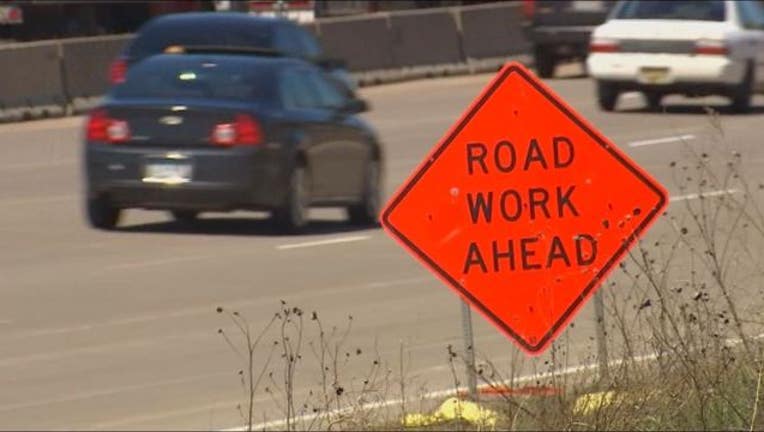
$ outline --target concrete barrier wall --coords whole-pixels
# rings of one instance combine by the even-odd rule
[[[392,51],[394,66],[399,67],[459,63],[465,59],[462,54],[460,36],[457,26],[455,14],[448,10],[432,11],[425,12],[393,14],[390,18],[390,32],[392,39]]]
[[[339,19],[321,21],[319,25],[319,38],[328,56],[346,60],[348,67],[351,71],[366,71],[392,68],[396,66],[393,57],[391,34],[388,27],[388,16],[379,15],[373,17],[358,19]]]
[[[461,10],[462,40],[464,53],[467,58],[481,58],[502,56],[527,52],[529,48],[529,44],[525,37],[522,26],[523,20],[521,5],[515,4],[499,4],[466,8]]]
[[[55,42],[42,42],[11,45],[0,47],[0,92],[0,109],[6,109],[29,106],[54,105],[61,105],[66,103],[63,85],[61,78],[59,56],[59,44]]]
[[[528,44],[522,32],[523,18],[518,3],[495,3],[484,5],[372,14],[367,15],[325,19],[303,26],[318,37],[329,56],[344,59],[351,71],[367,74],[376,71],[405,71],[417,66],[464,65],[469,61],[507,56],[527,52]],[[0,109],[51,105],[68,106],[76,99],[102,95],[108,88],[108,67],[132,36],[122,35],[6,45],[0,47]]]
[[[128,41],[132,39],[132,35],[121,35],[99,38],[95,40],[88,38],[66,40],[61,42],[63,57],[63,71],[65,88],[70,97],[91,97],[104,94],[109,87],[108,76],[108,70],[111,63],[119,54]]]

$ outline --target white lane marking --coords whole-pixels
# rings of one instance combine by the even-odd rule
[[[730,195],[740,192],[736,189],[728,189],[726,190],[721,190],[698,193],[675,196],[670,197],[669,202],[677,202],[697,199],[701,198],[705,198],[721,196],[726,195]]]
[[[0,132],[4,132],[7,131],[11,133],[23,132],[58,131],[68,131],[82,125],[85,117],[83,116],[75,116],[73,117],[59,118],[31,121],[33,122],[26,122],[8,123],[0,126]]]
[[[504,380],[496,383],[479,385],[478,389],[486,389],[495,386],[503,386],[531,382],[562,375],[573,375],[579,373],[599,369],[599,363],[589,363],[570,367],[556,371],[539,373],[521,376],[511,379]],[[398,398],[375,402],[367,403],[358,408],[352,406],[333,410],[327,413],[309,414],[296,417],[292,419],[293,424],[314,420],[320,416],[330,418],[345,414],[351,413],[355,410],[363,411],[382,408],[395,405],[401,405],[404,401]],[[461,387],[429,392],[422,396],[421,399],[435,399],[454,396],[459,393],[468,391],[468,387]],[[264,430],[286,426],[286,418],[257,424],[252,426],[251,430]],[[638,363],[657,359],[657,353],[634,356],[631,361]],[[741,340],[737,338],[729,338],[724,341],[726,345],[731,347],[740,344]],[[223,429],[223,432],[235,432],[248,430],[246,426]],[[608,362],[609,367],[617,367],[623,364],[625,360],[619,359]],[[755,336],[751,339],[756,340],[764,338],[764,333]]]
[[[79,195],[60,195],[58,196],[47,196],[24,198],[0,198],[0,205],[34,204],[45,203],[57,202],[70,201],[79,198]]]
[[[4,412],[22,409],[26,409],[61,403],[97,398],[128,392],[133,392],[165,386],[180,385],[213,379],[219,379],[231,373],[227,372],[217,372],[202,375],[158,381],[154,381],[149,383],[129,385],[107,389],[81,392],[53,398],[36,400],[32,402],[27,402],[4,405],[0,406],[0,412]]]
[[[424,157],[419,159],[411,158],[404,158],[393,160],[388,162],[388,166],[396,166],[400,167],[415,166],[423,162],[425,158]]]
[[[161,347],[167,340],[176,339],[178,337],[170,336],[159,339],[151,339],[147,338],[137,339],[130,341],[121,340],[115,343],[102,344],[57,351],[48,351],[22,355],[11,357],[7,357],[0,359],[0,368],[15,367],[21,365],[28,367],[33,363],[55,361],[68,358],[77,357],[81,358],[90,355],[106,354],[113,350],[121,349],[126,350],[132,349],[133,353],[137,349],[143,347]],[[198,332],[192,335],[197,338],[207,337],[210,332]]]
[[[378,120],[375,124],[376,127],[382,129],[391,128],[395,128],[396,131],[406,127],[417,127],[428,124],[437,125],[448,123],[451,117],[452,116],[447,115],[425,118],[409,118],[404,120],[391,118],[390,119]]]
[[[281,299],[291,302],[299,300],[303,301],[316,298],[325,298],[329,296],[341,296],[351,292],[356,292],[360,289],[374,289],[421,284],[434,281],[433,277],[412,277],[385,281],[346,285],[340,287],[318,290],[299,291],[289,295],[282,295],[270,297],[260,297],[256,299],[221,301],[203,306],[182,309],[175,311],[164,311],[154,314],[141,315],[102,322],[93,322],[67,327],[24,330],[8,335],[0,335],[0,340],[4,343],[14,340],[36,337],[43,337],[71,333],[90,331],[98,328],[148,323],[162,320],[181,319],[198,315],[207,315],[221,303],[231,310],[238,310],[253,307],[258,307],[270,304],[277,304]]]
[[[63,159],[58,161],[44,162],[29,163],[13,164],[0,166],[0,171],[8,171],[21,170],[51,167],[69,165],[73,165],[79,161],[76,159]]]
[[[371,238],[371,236],[349,236],[345,237],[341,237],[330,239],[306,242],[301,243],[287,244],[276,246],[276,250],[287,250],[291,249],[312,247],[345,243],[361,241],[367,240]]]
[[[686,135],[681,135],[662,138],[653,139],[636,141],[629,142],[628,145],[630,147],[637,147],[653,145],[660,144],[665,144],[677,142],[683,142],[693,140],[697,137],[691,134],[684,134]]]
[[[201,413],[210,415],[209,421],[212,422],[213,413],[217,410],[233,410],[234,407],[241,403],[241,399],[220,402],[216,402],[191,408],[186,408],[170,410],[155,414],[149,414],[137,415],[104,422],[91,425],[87,430],[96,431],[120,429],[118,430],[133,430],[140,429],[140,425],[150,424],[154,424],[162,422],[173,424],[168,419],[181,418],[186,421],[188,416]],[[252,401],[257,404],[271,400],[272,396],[256,398]],[[215,430],[211,424],[207,424],[206,430]],[[152,429],[156,429],[155,425]]]
[[[94,274],[99,274],[108,271],[131,269],[147,267],[159,266],[167,264],[181,263],[185,262],[202,260],[216,258],[217,255],[206,254],[208,255],[202,255],[182,257],[171,258],[149,261],[144,261],[120,264],[108,266],[103,268],[98,272],[94,272]]]
[[[435,280],[431,277],[417,277],[415,278],[401,279],[388,281],[376,282],[369,283],[364,286],[367,288],[384,288],[396,286],[400,285],[404,285],[422,283]]]

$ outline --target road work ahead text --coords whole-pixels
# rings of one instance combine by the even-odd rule
[[[470,242],[466,251],[463,269],[464,274],[476,271],[487,273],[540,270],[559,266],[568,267],[581,267],[591,265],[597,258],[597,241],[591,233],[582,232],[573,236],[562,237],[544,232],[522,234],[515,237],[495,238],[486,242]],[[474,190],[465,192],[465,209],[469,214],[469,221],[474,225],[481,225],[514,224],[527,226],[526,221],[548,220],[575,219],[580,216],[576,202],[576,184],[558,184],[550,186],[545,182],[546,186],[516,188],[512,187],[503,187],[487,190]],[[466,169],[470,176],[511,174],[517,171],[525,171],[539,178],[555,178],[554,170],[571,169],[576,159],[575,146],[568,137],[556,136],[546,143],[534,138],[527,143],[516,145],[507,140],[500,141],[491,146],[480,142],[469,143],[466,147]]]

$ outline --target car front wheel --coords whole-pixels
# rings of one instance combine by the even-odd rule
[[[747,68],[746,73],[741,83],[735,87],[730,95],[732,110],[737,113],[746,113],[750,111],[754,90],[754,79],[753,68],[749,65]]]
[[[351,224],[358,225],[372,225],[376,224],[381,204],[381,170],[379,161],[375,160],[370,160],[367,164],[364,181],[363,194],[361,201],[357,204],[352,205],[347,208],[348,217]]]
[[[105,230],[112,230],[117,226],[121,215],[121,210],[111,204],[106,196],[100,196],[95,198],[88,198],[86,205],[87,218],[90,225],[95,228]]]

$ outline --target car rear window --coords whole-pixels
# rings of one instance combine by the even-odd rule
[[[164,55],[149,59],[137,65],[128,72],[127,80],[112,91],[112,96],[116,98],[156,98],[179,99],[203,99],[273,103],[275,81],[271,68],[241,59]]]
[[[128,56],[134,59],[139,59],[163,52],[169,46],[175,45],[198,46],[245,46],[257,48],[273,49],[274,44],[271,25],[265,23],[249,22],[245,26],[238,22],[226,22],[222,20],[201,20],[197,21],[161,22],[148,26],[139,32],[138,36],[128,48]]]
[[[651,19],[674,20],[725,21],[725,6],[723,0],[664,0],[660,1],[650,0],[625,1],[616,13],[616,19]]]
[[[743,27],[747,29],[760,30],[764,30],[764,3],[751,0],[740,0],[736,2]]]

